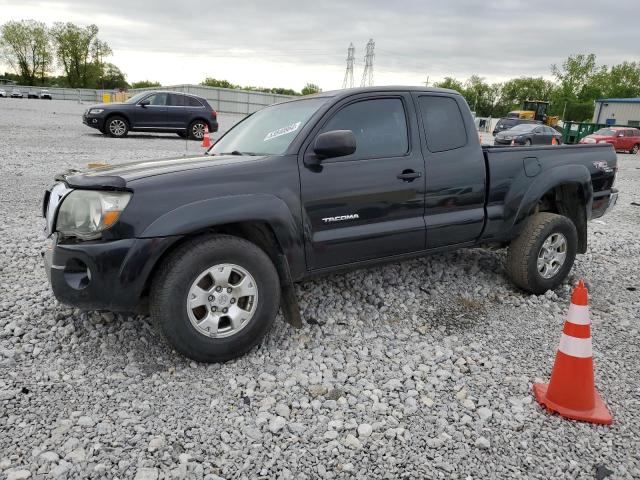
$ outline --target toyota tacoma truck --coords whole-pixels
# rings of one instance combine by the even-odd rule
[[[195,360],[207,362],[223,361],[242,355],[259,342],[271,326],[281,306],[285,320],[296,326],[302,325],[293,284],[317,275],[466,247],[507,247],[506,273],[517,287],[537,295],[558,286],[570,272],[576,255],[587,251],[587,221],[603,215],[618,199],[614,183],[618,160],[610,144],[503,148],[481,147],[468,104],[453,90],[407,87],[374,87],[322,93],[272,105],[250,115],[226,133],[205,154],[192,157],[128,163],[81,172],[72,170],[58,176],[44,196],[43,214],[51,244],[44,255],[52,290],[60,302],[86,309],[149,312],[175,350]]]

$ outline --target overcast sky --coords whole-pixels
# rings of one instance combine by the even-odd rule
[[[477,74],[491,81],[500,81],[523,75],[550,76],[549,67],[573,53],[595,53],[602,64],[640,60],[639,0],[561,2],[542,0],[447,0],[295,0],[248,1],[244,0],[197,2],[189,0],[108,0],[14,1],[0,0],[0,22],[32,18],[46,22],[69,21],[81,24],[95,23],[99,26],[101,38],[109,43],[115,53],[110,60],[125,72],[129,82],[145,79],[156,80],[165,84],[198,83],[207,75],[244,85],[301,88],[307,81],[316,83],[326,90],[342,87],[347,47],[352,41],[356,49],[355,82],[360,83],[364,65],[365,44],[369,38],[375,39],[374,84],[419,84],[429,79],[431,83],[447,76],[462,78]]]

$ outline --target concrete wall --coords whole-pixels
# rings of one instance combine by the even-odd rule
[[[607,123],[607,119],[613,119],[616,125],[623,125],[640,126],[640,102],[610,102],[604,101],[600,102],[597,102],[594,111],[593,123]]]
[[[183,84],[157,88],[135,89],[130,89],[129,93],[133,95],[139,92],[151,90],[164,90],[185,92],[200,96],[208,100],[212,107],[218,112],[232,114],[241,118],[274,103],[282,102],[292,97],[286,95],[270,94],[266,93]],[[76,89],[51,87],[47,89],[55,100],[67,100],[90,104],[95,103],[102,103],[103,93],[114,94],[112,90]],[[28,91],[38,94],[43,87],[12,85],[0,86],[10,95],[12,89],[16,88],[23,92],[26,99]]]
[[[142,91],[155,90],[177,91],[196,95],[205,98],[216,111],[220,112],[247,115],[274,103],[281,102],[291,98],[291,96],[248,91],[191,85],[184,84],[157,88],[133,89],[128,91],[134,94]]]

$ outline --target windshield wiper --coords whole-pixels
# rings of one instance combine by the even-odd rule
[[[252,152],[241,152],[237,150],[235,150],[231,152],[220,153],[216,155],[225,155],[244,156],[256,156],[265,155],[263,154]]]

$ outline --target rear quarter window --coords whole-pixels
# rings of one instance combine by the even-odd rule
[[[467,135],[463,117],[457,102],[455,99],[449,97],[435,96],[420,96],[418,100],[421,115],[425,132],[428,149],[432,152],[439,152],[451,150],[463,147],[467,144]]]
[[[185,97],[186,99],[186,105],[192,107],[201,107],[203,106],[199,100],[193,97]]]

